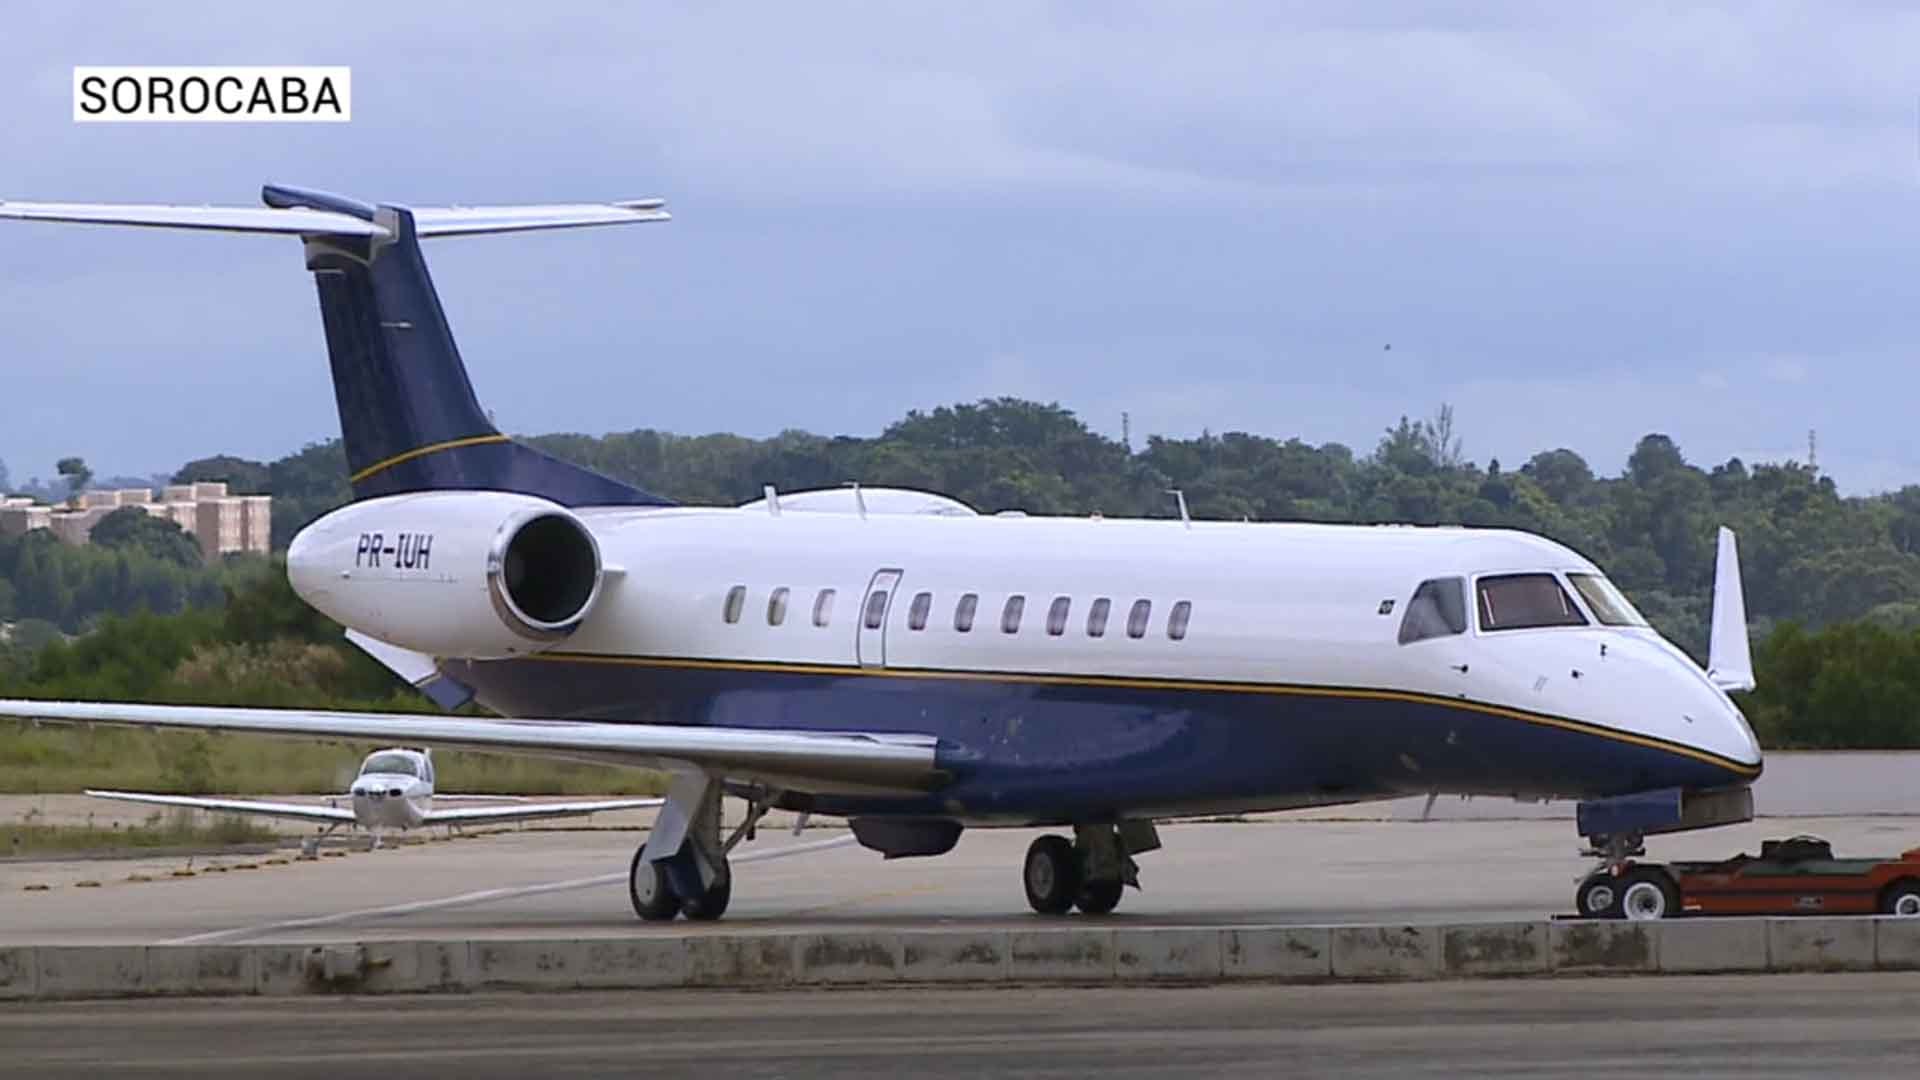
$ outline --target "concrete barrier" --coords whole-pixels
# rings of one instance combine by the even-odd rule
[[[1875,965],[1878,970],[1920,970],[1920,919],[1906,918],[1879,918],[1875,921]]]
[[[1876,965],[1876,919],[1833,917],[1800,917],[1767,919],[1769,971],[1871,971]]]
[[[1551,968],[1547,925],[1536,921],[1443,927],[1441,933],[1440,973],[1448,977],[1504,976],[1542,974]]]
[[[1328,979],[1333,975],[1332,962],[1331,929],[1326,927],[1241,927],[1221,930],[1222,976],[1228,979],[1291,980],[1302,981]]]
[[[1437,927],[1404,925],[1400,926],[1340,926],[1331,928],[1331,955],[1332,975],[1337,979],[1374,980],[1399,980],[1428,978],[1437,974]]]
[[[1555,973],[1578,974],[1628,974],[1649,973],[1659,971],[1658,928],[1651,923],[1616,921],[1555,921],[1548,924],[1549,966]]]
[[[1009,977],[1010,936],[1007,932],[929,931],[901,931],[901,977],[906,981],[987,983],[1002,981]]]
[[[1046,982],[1112,981],[1115,970],[1113,930],[1107,929],[1062,928],[1032,931],[1014,931],[1009,934],[1008,969],[1009,978],[1019,981]]]
[[[697,928],[684,937],[434,940],[292,945],[0,947],[0,1000],[177,995],[361,994],[699,987],[748,988],[794,985],[1197,983],[1225,980],[1303,981],[1612,975],[1663,973],[1920,970],[1920,919],[1811,917],[1804,918],[1682,919],[1656,923],[1573,920],[1449,925],[1176,927],[1154,928],[1092,922],[1044,924],[1033,930],[918,930],[753,934]]]
[[[1167,980],[1197,982],[1217,982],[1224,972],[1221,951],[1222,930],[1213,928],[1177,929],[1123,928],[1113,931],[1114,976],[1120,980]]]
[[[1659,927],[1659,970],[1664,973],[1719,973],[1765,971],[1769,966],[1768,939],[1768,920],[1763,918],[1707,918],[1678,920],[1647,925]]]
[[[30,947],[0,948],[0,1000],[27,998],[35,996],[37,989],[37,972],[38,962],[35,950]]]

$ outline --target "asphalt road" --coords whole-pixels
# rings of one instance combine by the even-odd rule
[[[1709,1077],[1910,1076],[1920,1069],[1920,982],[1908,973],[1150,989],[1018,989],[490,995],[330,1000],[190,1000],[9,1005],[0,1012],[0,1076],[405,1077],[649,1076],[830,1077],[1290,1076]]]
[[[636,922],[623,881],[639,833],[527,831],[280,865],[228,858],[210,861],[215,866],[253,862],[255,869],[208,873],[209,859],[196,860],[193,877],[171,877],[167,864],[144,866],[143,881],[115,862],[0,864],[0,944],[42,944],[362,940],[392,938],[544,938],[810,929],[1032,926],[1017,874],[1032,831],[970,831],[946,857],[888,862],[822,829],[798,837],[770,831],[742,849],[728,918],[710,927]],[[1287,821],[1163,826],[1164,849],[1141,856],[1144,892],[1129,891],[1113,921],[1128,926],[1478,921],[1539,918],[1569,909],[1576,878],[1592,865],[1579,855],[1570,823],[1549,821],[1477,822]],[[1920,821],[1909,818],[1779,819],[1652,840],[1654,858],[1723,857],[1772,837],[1810,831],[1830,837],[1843,854],[1891,854],[1920,844]]]

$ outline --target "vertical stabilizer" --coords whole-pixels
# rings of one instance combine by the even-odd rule
[[[298,236],[305,244],[307,265],[315,276],[353,493],[366,497],[421,490],[486,489],[540,496],[567,505],[665,505],[668,500],[514,442],[495,428],[476,398],[418,244],[422,238],[667,221],[659,199],[595,204],[427,208],[372,205],[332,194],[271,185],[262,189],[263,207],[0,202],[0,218]]]
[[[1717,686],[1728,692],[1753,690],[1756,684],[1752,664],[1743,590],[1735,532],[1722,526],[1719,530],[1714,583],[1708,670],[1708,677]]]

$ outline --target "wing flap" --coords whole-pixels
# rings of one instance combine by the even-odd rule
[[[733,779],[758,780],[793,790],[844,793],[915,794],[937,789],[947,778],[936,764],[937,739],[931,736],[887,733],[832,733],[536,719],[486,719],[403,714],[51,701],[0,700],[0,716],[59,722],[98,723],[155,728],[246,732],[278,736],[409,744],[658,768],[699,767]]]
[[[425,823],[431,825],[501,822],[590,815],[596,813],[655,807],[665,802],[659,798],[632,799],[557,803],[523,803],[504,806],[460,808],[430,811],[425,817]],[[436,800],[445,796],[435,796]]]
[[[188,808],[210,811],[275,817],[300,820],[353,823],[356,817],[351,810],[327,806],[303,804],[112,791],[88,789],[85,794],[92,797],[121,801]]]

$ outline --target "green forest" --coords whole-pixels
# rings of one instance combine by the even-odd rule
[[[1633,446],[1621,472],[1604,476],[1570,449],[1546,449],[1521,462],[1469,460],[1450,409],[1388,425],[1370,448],[1232,432],[1179,439],[1150,436],[1138,448],[1099,434],[1061,405],[997,399],[909,413],[875,437],[823,436],[792,430],[766,439],[639,430],[605,435],[549,434],[527,439],[547,451],[680,501],[723,505],[757,498],[766,484],[785,491],[858,483],[939,490],[984,511],[1172,517],[1178,488],[1196,518],[1507,527],[1538,533],[1566,544],[1602,565],[1662,632],[1699,658],[1706,648],[1716,527],[1738,530],[1760,688],[1741,702],[1768,747],[1920,747],[1920,484],[1884,496],[1842,497],[1829,477],[1802,463],[1690,463],[1670,437],[1650,433]],[[292,597],[280,568],[256,557],[205,565],[177,528],[128,511],[103,521],[90,547],[68,547],[39,532],[0,541],[0,694],[372,708],[429,708],[341,639],[339,629]],[[276,549],[308,522],[349,499],[344,455],[336,439],[267,463],[220,455],[185,464],[175,481],[225,480],[235,492],[272,494]],[[84,772],[96,751],[54,731],[0,733],[0,788],[27,790]],[[122,749],[181,791],[226,788],[261,760],[245,740],[202,740],[196,752]],[[502,784],[618,787],[606,775],[491,775]],[[287,764],[289,783],[309,765]]]

